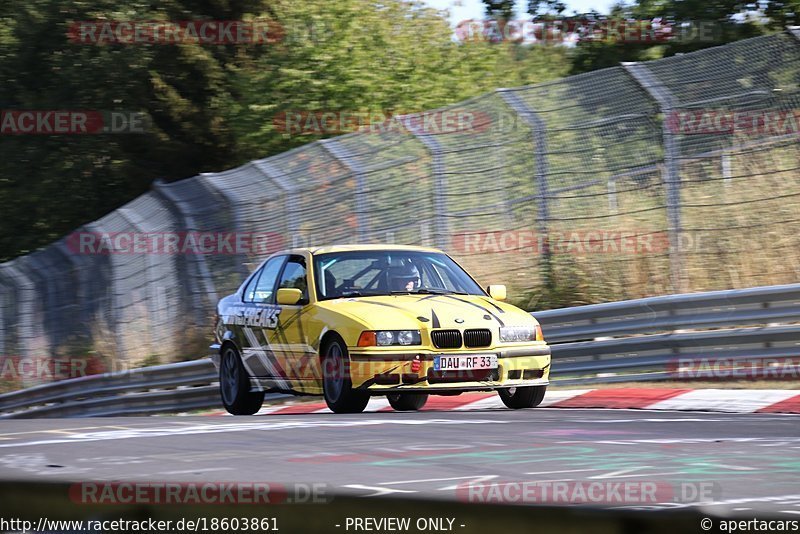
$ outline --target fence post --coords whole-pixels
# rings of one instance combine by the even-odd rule
[[[549,244],[549,228],[550,214],[548,177],[547,138],[546,124],[535,110],[519,97],[514,89],[498,89],[498,93],[507,105],[527,124],[531,131],[534,148],[534,182],[536,189],[537,208],[536,225],[542,244],[542,254],[547,286],[551,287],[553,283],[552,274],[552,259]]]
[[[88,291],[84,286],[84,280],[80,275],[81,264],[76,257],[75,253],[71,252],[66,242],[66,238],[63,238],[53,244],[54,250],[66,261],[69,266],[69,279],[73,284],[74,298],[71,311],[65,313],[75,314],[65,326],[72,329],[76,323],[87,326],[92,319],[84,316],[84,309],[83,305],[87,298]],[[75,332],[67,332],[68,335],[81,332],[79,327]],[[88,339],[90,337],[88,330],[85,333]],[[63,302],[60,305],[63,311]]]
[[[214,282],[204,254],[184,255],[180,258],[187,266],[190,262],[189,255],[195,268],[193,269],[201,281],[202,287],[197,286],[194,275],[189,275],[189,291],[191,292],[196,321],[199,325],[204,321],[206,304],[201,298],[201,294],[205,293],[211,305],[215,305],[218,300]],[[167,206],[176,216],[176,220],[182,221],[184,232],[200,231],[194,218],[189,212],[184,209],[176,194],[170,190],[168,184],[160,179],[153,181],[152,189],[154,193],[162,198]]]
[[[368,222],[366,203],[366,186],[364,177],[365,173],[361,165],[353,161],[353,157],[345,147],[335,138],[331,138],[319,141],[320,145],[336,160],[340,162],[352,175],[355,180],[356,184],[355,202],[356,206],[356,219],[358,228],[356,237],[359,242],[370,241],[370,228]]]
[[[16,265],[20,259],[16,259],[0,265],[0,276],[3,276],[13,284],[15,290],[16,304],[17,304],[14,316],[16,323],[16,335],[18,339],[19,356],[24,359],[45,357],[41,337],[43,334],[37,325],[39,325],[35,312],[36,290],[35,284],[25,272]],[[27,387],[36,383],[23,380],[23,386]]]
[[[124,339],[123,324],[121,317],[121,313],[124,308],[121,304],[122,299],[117,290],[117,278],[118,272],[117,261],[113,246],[109,236],[113,234],[101,223],[105,218],[83,225],[87,231],[99,236],[102,243],[100,246],[112,251],[108,256],[110,273],[108,283],[110,287],[108,298],[104,303],[107,313],[103,315],[108,319],[108,327],[111,331],[110,335],[114,339],[109,341],[114,347],[113,357],[115,361],[129,361],[131,356],[122,340]],[[94,345],[98,341],[92,336]]]
[[[444,250],[448,248],[450,243],[449,226],[447,219],[447,206],[446,202],[447,184],[444,168],[443,154],[440,143],[429,133],[419,133],[410,121],[405,120],[406,116],[398,117],[405,127],[417,140],[421,142],[431,156],[432,162],[431,166],[434,190],[433,195],[435,230],[434,243],[437,248]]]
[[[300,225],[297,212],[297,199],[296,188],[292,182],[285,177],[284,173],[275,167],[268,159],[253,161],[253,166],[261,173],[269,179],[284,191],[286,202],[286,219],[288,232],[291,237],[291,246],[295,247],[304,245],[297,242],[297,237],[300,232]]]
[[[52,320],[52,315],[57,308],[57,296],[54,291],[56,285],[55,281],[51,284],[51,268],[43,259],[44,249],[40,249],[19,258],[19,271],[25,275],[36,289],[37,311],[37,327],[38,331],[33,334],[38,346],[36,358],[49,358],[57,347],[54,341],[56,332],[50,329],[55,324]],[[64,327],[64,323],[59,322],[58,327]]]
[[[154,276],[156,268],[153,253],[148,251],[144,253],[147,272],[145,273],[146,287],[144,291],[145,304],[148,314],[147,321],[154,321],[155,325],[153,328],[148,328],[149,341],[148,354],[164,355],[158,351],[162,348],[161,340],[155,337],[156,332],[162,333],[160,325],[168,323],[168,318],[164,309],[158,309],[159,299],[158,281]],[[138,235],[144,235],[148,233],[145,227],[147,223],[138,213],[129,208],[123,207],[116,211],[134,230]]]
[[[730,186],[732,181],[732,172],[731,155],[728,151],[723,151],[721,155],[721,169],[723,178],[723,182],[725,186]]]
[[[233,229],[228,228],[224,231],[229,232],[232,230],[237,233],[242,231],[243,227],[235,196],[225,185],[221,185],[215,182],[214,178],[217,173],[200,173],[195,179],[199,180],[210,190],[217,193],[224,200],[233,223]],[[245,262],[241,261],[241,253],[235,253],[236,263],[235,268],[241,276],[242,280],[248,276],[250,272]]]
[[[0,355],[5,356],[9,354],[10,350],[7,350],[6,343],[7,338],[11,339],[13,344],[17,334],[10,329],[11,322],[16,315],[14,308],[17,301],[14,284],[6,280],[3,274],[4,266],[0,264],[0,293],[3,293],[0,302],[0,328],[2,328],[2,332],[0,332]]]
[[[686,280],[681,248],[681,241],[682,227],[681,222],[680,175],[679,171],[680,159],[680,149],[677,143],[676,135],[670,128],[670,116],[676,107],[677,101],[668,88],[659,81],[645,65],[631,62],[622,64],[625,70],[650,96],[658,105],[662,115],[662,135],[664,146],[664,164],[662,176],[666,195],[666,205],[668,224],[668,235],[670,247],[670,274],[673,291],[681,293],[686,291]]]

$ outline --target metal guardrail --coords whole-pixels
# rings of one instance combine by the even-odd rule
[[[554,384],[563,385],[658,380],[680,377],[680,359],[725,359],[731,362],[797,357],[800,352],[800,284],[690,294],[684,294],[574,307],[535,313],[551,346],[554,363],[551,375]],[[59,381],[0,395],[0,418],[108,416],[179,412],[220,406],[216,370],[209,359],[198,360]]]
[[[790,358],[800,356],[800,284],[793,284],[703,293],[671,295],[545,311],[534,314],[541,323],[555,361],[551,375],[556,383],[565,385],[610,382],[691,378],[692,374],[681,371],[686,361],[730,361],[731,370],[745,360],[750,363],[774,358]]]
[[[182,411],[216,407],[220,406],[219,393],[216,384],[217,372],[209,359],[156,366],[58,381],[0,395],[0,418],[69,417],[149,414]]]

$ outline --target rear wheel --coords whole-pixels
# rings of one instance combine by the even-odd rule
[[[427,402],[429,395],[426,393],[400,393],[398,394],[391,394],[387,395],[387,399],[392,408],[397,411],[416,411],[421,409]]]
[[[360,391],[353,388],[349,370],[349,357],[344,343],[339,339],[333,339],[324,346],[322,364],[323,374],[323,393],[327,406],[335,413],[359,413],[364,410],[369,400],[369,394],[365,391]]]
[[[252,392],[249,378],[236,348],[231,345],[227,345],[222,354],[219,372],[219,378],[220,392],[223,404],[226,410],[233,415],[251,415],[257,412],[263,404],[264,392]]]
[[[532,408],[538,406],[542,401],[546,392],[547,386],[530,386],[526,387],[516,387],[501,389],[498,392],[503,403],[509,408],[513,409]]]

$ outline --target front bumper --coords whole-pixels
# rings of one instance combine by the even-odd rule
[[[424,349],[411,352],[407,348],[403,351],[367,350],[357,347],[350,348],[350,375],[354,388],[369,390],[370,394],[381,395],[388,393],[416,391],[434,393],[441,392],[482,391],[513,387],[539,386],[548,384],[551,358],[549,347],[544,342],[531,345],[450,351],[440,351]],[[434,371],[434,358],[438,356],[471,355],[484,355],[497,354],[498,366],[496,370],[452,371]]]

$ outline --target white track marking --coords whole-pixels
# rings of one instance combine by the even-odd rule
[[[412,493],[419,493],[415,490],[403,490],[380,487],[375,486],[371,486],[356,484],[342,486],[344,487],[354,489],[360,489],[374,491],[375,493],[370,494],[363,497],[373,497],[382,496],[395,493],[403,493],[407,494]]]
[[[652,469],[652,466],[644,465],[646,466],[638,466],[602,474],[588,477],[590,479],[622,478],[629,477],[642,476],[638,474],[634,475],[628,475],[631,473],[647,469]]]
[[[792,495],[786,495],[744,498],[731,499],[719,501],[715,501],[704,503],[672,503],[673,507],[678,508],[682,508],[697,507],[704,508],[708,506],[728,506],[740,504],[760,503],[781,502],[794,500],[800,498],[800,495],[794,494]]]
[[[280,404],[278,405],[266,406],[261,408],[255,415],[267,415],[276,412],[278,412],[288,407],[288,405]],[[231,415],[227,413],[223,415]]]
[[[388,400],[384,397],[371,397],[369,400],[364,412],[368,413],[377,412],[381,410],[390,406]],[[326,407],[309,413],[317,414],[328,413],[333,413],[329,408]]]
[[[526,472],[525,475],[539,475],[560,474],[567,473],[586,472],[599,471],[599,469],[575,469],[571,470],[559,470],[555,471],[535,472]]]
[[[741,413],[750,413],[799,395],[797,391],[793,390],[740,390],[704,389],[690,391],[671,398],[657,402],[646,407],[647,409],[664,410],[704,410]]]
[[[372,412],[376,412],[386,408],[390,406],[389,401],[384,397],[371,397],[364,411]]]
[[[180,470],[161,472],[157,474],[164,475],[168,475],[189,474],[201,472],[202,473],[221,471],[225,471],[234,470],[234,468],[227,467],[211,468],[198,467],[194,469]]]
[[[482,419],[457,420],[439,419],[362,419],[342,420],[328,419],[324,420],[298,419],[260,418],[259,422],[211,424],[201,424],[194,426],[182,426],[159,427],[77,434],[72,435],[68,438],[0,443],[0,448],[27,447],[38,445],[61,444],[77,444],[86,442],[171,436],[181,436],[197,434],[207,434],[248,431],[301,430],[315,428],[338,428],[391,425],[410,426],[445,425],[518,424],[518,421],[506,421]]]
[[[471,410],[501,409],[507,408],[502,403],[498,395],[493,395],[486,398],[476,400],[454,408],[454,410],[464,411]]]
[[[382,482],[378,484],[383,485],[396,485],[420,483],[431,482],[442,482],[458,480],[478,480],[482,481],[497,478],[497,475],[491,475],[479,476],[469,475],[471,476],[450,477],[409,480],[400,481]]]
[[[745,437],[719,437],[717,438],[671,438],[649,439],[615,440],[568,440],[556,442],[559,444],[583,444],[588,442],[600,444],[628,445],[647,444],[697,444],[717,442],[769,442],[790,439],[795,442],[800,441],[800,438],[787,438],[783,437],[777,438]]]
[[[38,475],[52,475],[71,474],[86,473],[92,469],[86,468],[70,466],[64,466],[57,468],[47,467],[52,464],[44,454],[40,453],[32,453],[30,454],[13,454],[0,456],[0,466]]]
[[[552,391],[547,391],[543,400],[540,406],[545,407],[588,393],[594,391],[594,389],[585,389],[581,390],[574,390]]]
[[[483,476],[477,476],[469,477],[474,484],[480,484],[494,479],[498,477],[495,475],[485,475]],[[457,485],[450,485],[437,489],[440,491],[457,491],[460,487]]]
[[[752,467],[746,466],[739,466],[735,465],[723,464],[712,462],[698,462],[689,464],[693,466],[700,466],[715,467],[737,471],[755,471],[760,469]]]

